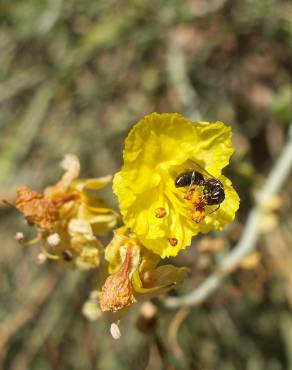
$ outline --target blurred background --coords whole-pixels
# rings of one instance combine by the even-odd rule
[[[119,169],[124,138],[132,124],[151,112],[180,112],[190,119],[212,121],[221,120],[233,127],[236,151],[231,164],[225,172],[232,180],[241,198],[241,205],[236,221],[223,232],[195,239],[193,247],[183,252],[172,262],[180,266],[188,266],[192,271],[180,291],[171,294],[180,295],[190,291],[209,275],[219,258],[237,243],[254,200],[254,194],[260,188],[284,145],[292,115],[292,2],[282,0],[127,0],[28,0],[24,1],[0,0],[0,199],[14,202],[16,185],[25,184],[39,191],[59,179],[62,172],[58,164],[66,152],[75,153],[80,157],[82,177],[106,175]],[[155,326],[151,333],[137,323],[141,308],[137,304],[121,324],[122,338],[115,342],[109,334],[109,320],[90,322],[80,313],[97,279],[96,272],[66,271],[51,263],[40,266],[36,263],[36,250],[19,246],[13,237],[18,230],[30,233],[17,211],[2,204],[0,209],[1,254],[0,259],[0,367],[6,370],[154,369],[235,370],[292,370],[292,248],[291,175],[276,201],[273,213],[266,217],[257,251],[239,267],[202,306],[191,309],[167,310],[159,300],[154,301],[158,311]],[[106,198],[114,206],[118,206],[109,187]]]

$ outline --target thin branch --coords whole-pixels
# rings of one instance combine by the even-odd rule
[[[177,41],[172,37],[169,41],[167,57],[167,71],[169,81],[172,86],[174,86],[177,91],[177,96],[181,103],[184,108],[184,112],[187,117],[194,121],[198,121],[201,120],[201,114],[199,110],[199,101],[197,93],[191,83],[188,76],[185,57],[184,53],[181,47]]]
[[[210,294],[216,290],[226,275],[233,271],[243,259],[255,249],[259,236],[261,223],[266,211],[266,203],[278,193],[290,173],[292,166],[292,123],[290,126],[288,140],[280,156],[271,171],[264,186],[258,195],[256,205],[250,212],[247,222],[240,240],[231,252],[223,258],[218,269],[193,291],[187,295],[176,298],[167,298],[164,303],[167,308],[174,308],[184,306],[197,306],[207,299]]]
[[[57,276],[50,276],[38,280],[35,284],[31,286],[28,302],[19,307],[10,314],[1,322],[0,329],[1,334],[0,343],[0,361],[5,357],[8,341],[18,332],[19,332],[26,323],[34,318],[38,309],[44,302],[48,297],[51,292],[55,287],[58,281]]]

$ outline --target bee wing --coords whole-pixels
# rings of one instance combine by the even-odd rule
[[[211,178],[216,179],[216,178],[201,166],[197,163],[191,160],[190,161],[191,165],[192,163],[193,169],[194,169],[199,172],[206,178]]]

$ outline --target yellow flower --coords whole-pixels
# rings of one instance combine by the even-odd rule
[[[78,179],[80,168],[79,160],[75,155],[67,154],[61,164],[65,171],[61,180],[54,185],[47,187],[43,193],[38,193],[25,186],[19,187],[17,191],[16,208],[20,210],[28,222],[32,226],[36,226],[38,230],[38,235],[35,241],[40,243],[41,249],[41,253],[48,258],[62,261],[68,265],[75,266],[81,269],[90,269],[98,266],[100,262],[100,252],[102,249],[102,243],[96,238],[95,234],[100,235],[104,234],[113,228],[116,224],[118,215],[115,211],[107,207],[101,199],[97,196],[96,191],[108,184],[111,180],[111,176],[93,179]]]
[[[105,257],[109,264],[109,269],[110,275],[106,280],[99,295],[101,310],[114,312],[127,309],[138,300],[144,300],[164,293],[181,285],[187,273],[187,268],[181,267],[181,268],[170,265],[157,266],[160,260],[159,256],[151,251],[143,247],[132,233],[128,235],[126,228],[121,228],[115,231],[113,239],[105,249]]]
[[[115,175],[113,187],[115,193],[118,197],[121,211],[125,225],[135,233],[145,247],[149,248],[162,257],[175,256],[182,249],[190,245],[192,237],[200,232],[206,233],[211,230],[222,229],[224,225],[232,221],[239,206],[239,198],[229,179],[222,175],[222,170],[228,163],[234,149],[231,140],[232,133],[230,128],[221,122],[210,123],[206,122],[191,122],[178,114],[160,114],[154,113],[146,116],[133,127],[125,141],[125,146],[123,154],[124,164],[120,172]],[[220,181],[224,189],[225,199],[221,202],[220,207],[216,210],[217,205],[208,206],[203,186],[195,186],[175,187],[175,181],[178,176],[194,169],[202,173],[205,179],[214,177]]]

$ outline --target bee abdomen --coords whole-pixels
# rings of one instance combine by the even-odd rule
[[[204,178],[202,174],[196,171],[190,171],[183,173],[176,177],[175,181],[175,185],[177,188],[180,187],[184,187],[192,185],[192,184],[197,185],[203,185],[204,181]]]

